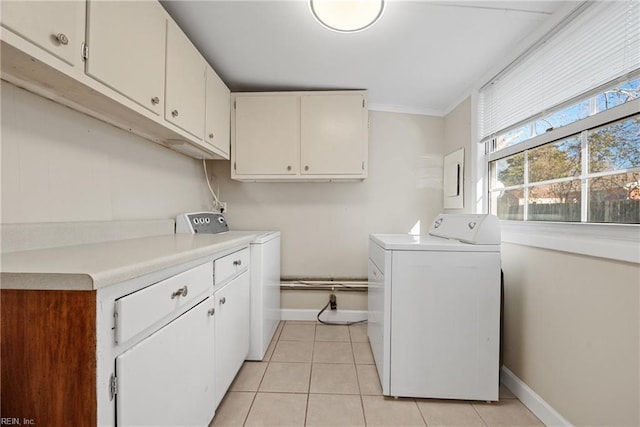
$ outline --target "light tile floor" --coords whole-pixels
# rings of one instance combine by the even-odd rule
[[[402,398],[398,399],[383,397],[367,336],[365,324],[346,326],[328,326],[313,322],[286,321],[281,322],[262,362],[245,362],[219,407],[211,426],[417,426],[543,426],[541,422],[505,388],[500,388],[500,401],[493,403]]]

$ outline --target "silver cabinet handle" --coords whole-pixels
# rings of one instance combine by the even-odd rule
[[[214,134],[213,133],[209,133],[208,137],[211,139],[215,138],[214,137]]]
[[[222,304],[225,304],[226,302],[226,297],[222,297],[220,300],[221,305]]]
[[[172,117],[178,117],[179,113],[177,109],[174,109],[171,113]]]
[[[234,266],[238,266],[242,265],[242,261],[240,260],[235,260],[234,262],[233,260],[233,264]]]
[[[210,308],[212,309],[209,309],[207,313],[208,313],[209,316],[214,316],[215,312],[215,308]]]
[[[159,103],[160,101],[158,97],[156,96],[151,99],[151,103],[154,105],[160,104]]]
[[[179,289],[172,293],[171,298],[174,299],[177,297],[182,296],[187,296],[188,292],[188,289],[186,285],[185,286]]]
[[[69,40],[67,36],[63,33],[59,33],[53,36],[61,45],[67,45],[69,42]]]

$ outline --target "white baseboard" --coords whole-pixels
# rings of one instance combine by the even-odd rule
[[[547,426],[572,426],[572,424],[568,421],[550,405],[545,401],[526,384],[507,368],[502,365],[500,378],[503,385],[507,388],[535,415]]]
[[[351,322],[355,321],[366,320],[368,315],[367,311],[361,310],[337,310],[333,311],[327,310],[321,314],[321,319],[325,321],[338,322]],[[316,321],[319,310],[299,309],[281,309],[281,320],[315,321]]]

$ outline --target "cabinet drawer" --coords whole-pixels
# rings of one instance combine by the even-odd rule
[[[215,260],[214,262],[215,282],[216,286],[235,276],[239,272],[244,270],[249,267],[250,257],[249,249],[246,248]]]
[[[210,262],[166,279],[115,301],[116,319],[115,338],[117,343],[123,343],[173,312],[195,302],[200,297],[207,292],[212,290],[212,263]]]

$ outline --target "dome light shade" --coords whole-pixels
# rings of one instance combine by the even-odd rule
[[[368,28],[380,19],[384,10],[384,0],[310,0],[310,6],[313,16],[324,26],[332,30],[339,32],[357,32]]]

